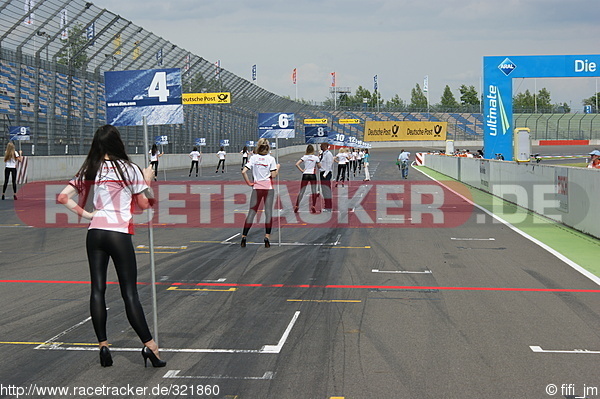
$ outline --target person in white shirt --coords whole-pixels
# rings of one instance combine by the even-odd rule
[[[304,195],[307,185],[311,184],[312,198],[311,212],[316,213],[317,189],[317,174],[316,176],[317,169],[321,168],[319,157],[314,155],[315,151],[313,146],[309,144],[306,149],[305,155],[301,157],[301,159],[296,162],[295,166],[303,173],[301,183],[301,187],[294,208],[294,213],[298,212],[300,203]],[[304,169],[299,165],[303,164]]]
[[[154,169],[154,180],[157,180],[158,172],[158,168],[159,158],[163,155],[158,148],[156,144],[153,144],[153,145],[149,153],[150,157],[150,163],[151,165]]]
[[[341,177],[342,186],[344,186],[344,180],[346,179],[346,175],[348,163],[348,150],[345,148],[341,148],[338,153],[333,160],[338,164],[338,170],[335,187],[337,187]],[[348,177],[349,179],[349,172]]]
[[[358,151],[358,154],[357,159],[359,174],[362,170],[363,162],[363,158],[365,153],[362,149]]]
[[[354,177],[356,177],[356,173],[358,161],[358,152],[354,149],[353,148],[349,154],[349,161],[350,161],[349,165],[350,169],[348,172],[349,175],[351,169],[352,172]]]
[[[246,247],[246,238],[251,227],[261,202],[264,202],[265,226],[265,234],[264,243],[266,248],[270,248],[270,242],[269,240],[272,229],[272,214],[275,194],[273,188],[272,179],[276,177],[279,171],[280,165],[276,163],[275,158],[269,154],[270,148],[268,139],[262,138],[257,142],[256,150],[242,170],[242,176],[247,185],[253,188],[250,200],[250,208],[244,224],[241,242],[241,247]],[[247,175],[248,170],[252,170],[253,180],[252,182]]]
[[[220,147],[220,149],[217,153],[216,155],[219,160],[218,163],[215,173],[218,173],[218,170],[221,165],[222,168],[222,173],[224,173],[225,163],[226,156],[226,152],[224,151],[224,147]]]
[[[333,167],[334,159],[333,155],[329,149],[329,143],[321,143],[320,146],[321,150],[320,161],[321,166],[320,169],[321,186],[323,194],[324,202],[324,206],[323,211],[328,212],[332,211],[332,199],[331,182]]]
[[[96,131],[88,154],[77,174],[62,191],[58,197],[58,202],[66,206],[69,210],[86,219],[91,219],[86,240],[86,245],[91,281],[90,307],[92,322],[100,346],[100,362],[103,367],[112,366],[113,361],[110,353],[106,330],[107,314],[105,296],[108,265],[111,258],[117,273],[121,294],[124,301],[127,318],[143,344],[142,355],[145,365],[149,359],[154,367],[164,367],[167,363],[159,358],[158,347],[149,330],[137,291],[137,268],[135,251],[132,243],[133,225],[132,209],[135,205],[144,210],[152,205],[152,195],[149,186],[154,176],[151,165],[143,170],[129,160],[118,129],[110,125],[104,125]],[[94,209],[91,213],[83,208],[92,192]],[[74,196],[78,196],[79,203],[75,202]]]
[[[242,171],[248,160],[248,159],[250,155],[247,146],[244,146],[241,152],[240,153],[242,156]]]
[[[196,174],[196,177],[198,177],[198,169],[199,161],[202,157],[201,153],[197,150],[197,147],[193,147],[193,149],[189,156],[192,161],[191,160],[191,165],[188,177],[190,178],[195,165]]]
[[[5,194],[8,183],[10,177],[12,177],[13,199],[17,200],[16,191],[17,193],[16,178],[17,164],[20,160],[20,156],[19,152],[15,150],[15,146],[12,142],[8,142],[4,158],[5,166],[4,181],[2,195],[2,200],[6,199],[5,198]]]
[[[402,178],[407,180],[408,176],[409,167],[408,165],[410,154],[410,152],[406,152],[403,148],[398,156],[397,164],[401,172]]]

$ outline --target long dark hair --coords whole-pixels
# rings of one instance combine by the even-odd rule
[[[155,156],[158,151],[157,145],[155,144],[153,144],[151,148],[151,154]]]
[[[123,169],[120,161],[128,165],[134,165],[127,154],[119,132],[117,128],[111,125],[105,125],[98,128],[95,134],[88,154],[77,174],[76,179],[78,184],[77,188],[79,192],[80,206],[84,205],[94,184],[97,175],[104,161],[106,156],[111,163],[120,179],[119,183],[124,187],[130,185],[132,178]]]

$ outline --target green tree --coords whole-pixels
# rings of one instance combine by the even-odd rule
[[[553,107],[551,101],[551,97],[550,93],[546,88],[542,88],[538,93],[534,101],[534,108],[537,104],[537,112],[552,112]]]
[[[443,94],[441,98],[440,105],[442,108],[442,110],[456,109],[459,105],[455,98],[453,93],[448,85],[446,85]]]
[[[461,92],[460,101],[462,106],[475,106],[480,107],[480,100],[477,92],[474,86],[472,85],[468,87],[464,84],[459,87],[460,94]]]
[[[513,108],[514,112],[526,113],[533,112],[535,107],[534,100],[533,96],[528,89],[523,93],[517,93],[513,98]]]
[[[427,97],[426,96],[422,90],[418,83],[417,83],[415,89],[414,87],[411,91],[411,100],[410,107],[414,109],[426,109],[428,105]]]
[[[84,26],[80,24],[76,24],[68,31],[68,39],[61,42],[67,46],[58,53],[58,64],[68,65],[70,64],[77,69],[81,68],[88,62],[88,57],[86,51],[88,40],[84,31]]]
[[[599,92],[595,95],[590,97],[582,101],[583,105],[591,105],[595,112],[598,112],[597,105],[600,104],[600,92]]]
[[[400,98],[398,94],[397,94],[391,99],[387,101],[386,106],[391,109],[398,110],[405,110],[406,108],[406,103]]]

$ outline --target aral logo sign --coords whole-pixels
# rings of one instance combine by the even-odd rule
[[[516,68],[516,65],[507,57],[498,67],[506,76],[510,75]]]

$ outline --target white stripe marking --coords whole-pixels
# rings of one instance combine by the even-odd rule
[[[432,272],[431,270],[419,271],[384,271],[377,269],[372,269],[372,272],[375,273],[381,273],[400,274],[431,274]]]
[[[293,327],[299,316],[300,311],[296,311],[291,321],[285,331],[283,335],[278,344],[274,346],[270,345],[266,345],[261,348],[261,353],[280,353],[280,352],[288,337]]]
[[[33,349],[56,349],[52,347],[54,346],[63,344],[55,342],[61,337],[76,329],[87,322],[91,320],[91,316],[82,321],[58,334]],[[98,350],[96,347],[94,350]]]
[[[208,376],[178,376],[180,370],[169,370],[162,378],[187,379],[222,379],[245,380],[271,380],[275,377],[275,372],[269,371],[265,372],[265,374],[261,377],[235,377],[222,375]]]
[[[241,235],[241,233],[238,233],[230,237],[223,241],[222,242],[222,243],[226,243],[231,240]]]
[[[451,240],[462,241],[493,241],[496,239],[494,238],[456,238],[452,237]]]
[[[186,249],[189,247],[185,246],[154,246],[155,249]],[[141,245],[139,245],[135,248],[140,249],[149,249],[149,246]]]
[[[540,347],[541,346],[530,346],[530,348],[533,352],[540,353],[553,353],[574,354],[600,354],[600,351],[593,351],[585,349],[563,350],[545,350]]]

